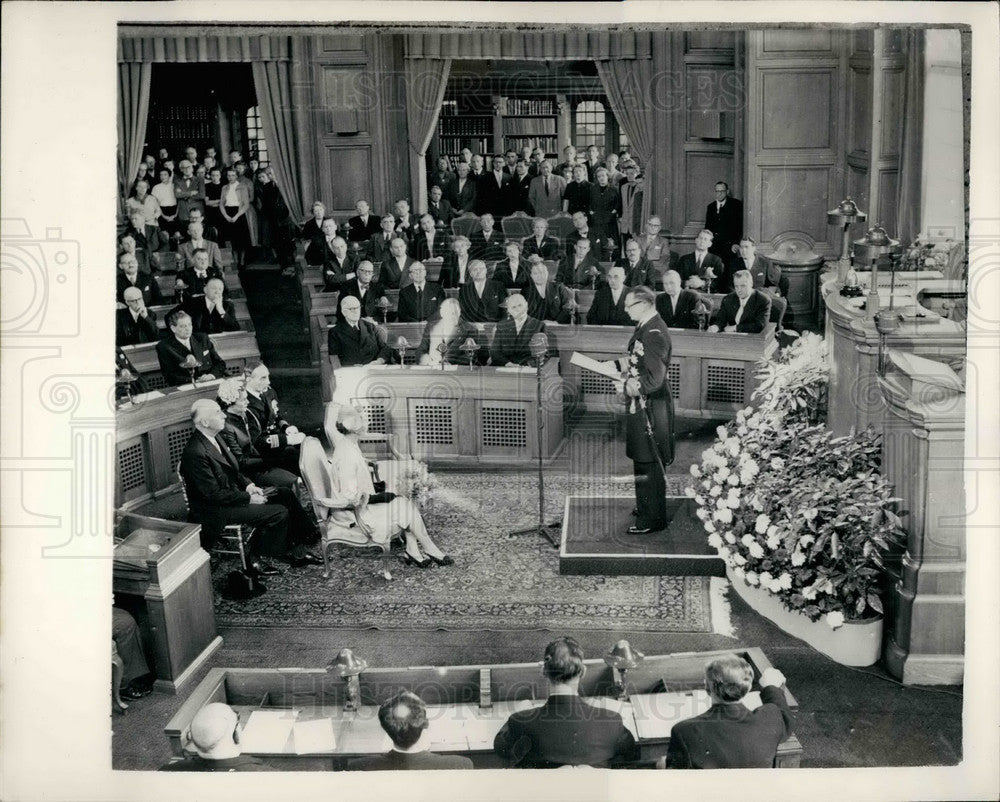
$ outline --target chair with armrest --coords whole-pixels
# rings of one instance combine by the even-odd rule
[[[247,557],[251,540],[255,532],[253,527],[236,524],[229,524],[222,527],[218,542],[212,549],[212,553],[238,556],[242,571],[247,574],[250,570],[250,564]],[[177,474],[188,515],[190,521],[190,508],[185,480],[180,469],[180,463],[178,463]],[[219,543],[228,544],[228,548],[220,547]],[[206,542],[203,537],[202,542]]]
[[[405,475],[419,467],[419,461],[411,459],[386,459],[368,462],[373,478],[373,482],[384,481],[386,491],[398,493]],[[337,428],[336,424],[343,405],[332,400],[325,405],[324,418],[324,432],[331,447],[335,449],[344,436]],[[382,436],[365,433],[364,442],[369,443]],[[363,418],[367,418],[363,410],[355,410],[360,412]],[[389,452],[394,452],[390,445]]]
[[[452,220],[450,225],[453,236],[461,235],[471,239],[472,235],[482,227],[478,216],[470,212],[468,212]]]
[[[515,241],[519,242],[532,234],[533,228],[533,217],[528,216],[524,211],[517,211],[512,214],[501,219],[501,228],[507,242]]]

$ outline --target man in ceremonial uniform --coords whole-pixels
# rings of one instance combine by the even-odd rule
[[[299,452],[298,447],[304,439],[305,435],[283,418],[280,412],[276,393],[270,383],[270,374],[268,368],[262,363],[258,363],[251,371],[246,382],[249,411],[256,416],[266,437],[260,444],[262,454],[269,464],[278,465],[292,473],[298,475]]]
[[[636,523],[627,530],[631,535],[645,535],[662,529],[667,525],[664,468],[673,462],[673,405],[668,379],[671,350],[671,343],[666,324],[656,312],[655,295],[647,286],[630,288],[626,298],[626,311],[637,326],[629,343],[627,360],[619,360],[619,367],[624,370],[624,390],[626,397],[626,452],[634,467],[636,502]]]
[[[376,325],[369,321],[361,318],[361,301],[353,296],[348,295],[341,298],[340,305],[341,313],[328,335],[329,354],[332,368],[371,364],[385,364],[391,358],[391,351],[381,339]]]

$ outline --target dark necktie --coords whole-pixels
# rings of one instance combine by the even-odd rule
[[[545,177],[544,185],[545,189],[545,193],[547,196],[550,194],[550,190],[549,181],[548,177]]]

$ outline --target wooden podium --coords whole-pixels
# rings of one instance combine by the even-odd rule
[[[123,607],[133,613],[143,630],[144,637],[151,641],[156,677],[154,689],[174,694],[191,679],[223,642],[216,630],[208,554],[200,546],[200,525],[119,513],[114,558],[113,589]]]

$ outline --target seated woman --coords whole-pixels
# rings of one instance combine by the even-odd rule
[[[333,493],[332,498],[316,499],[317,503],[331,509],[331,522],[347,527],[357,525],[366,535],[379,544],[388,543],[400,530],[405,538],[406,549],[402,559],[405,564],[426,568],[433,562],[440,566],[454,565],[454,560],[439,549],[428,534],[418,508],[411,499],[389,493],[376,495],[367,460],[362,453],[358,442],[366,427],[363,417],[356,410],[345,406],[338,415],[336,440],[329,468]]]
[[[477,344],[473,360],[475,364],[485,364],[485,345],[479,340],[480,334],[476,326],[460,318],[461,308],[458,299],[448,298],[442,302],[439,310],[440,318],[426,323],[419,349],[421,365],[440,365],[444,361],[449,364],[468,364],[469,357],[462,347],[470,337]]]

